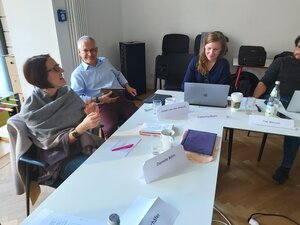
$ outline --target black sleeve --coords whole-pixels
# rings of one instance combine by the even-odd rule
[[[261,80],[261,82],[262,82],[266,85],[267,89],[268,89],[275,84],[276,79],[277,80],[279,72],[280,72],[280,67],[283,58],[278,58],[274,60],[266,71],[264,75]]]

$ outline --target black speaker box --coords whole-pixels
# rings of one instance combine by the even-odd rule
[[[140,95],[144,93],[146,93],[146,80],[145,57],[145,43],[139,42],[121,42],[119,43],[120,55],[121,71],[127,80],[128,80],[129,84],[137,90],[137,94]]]

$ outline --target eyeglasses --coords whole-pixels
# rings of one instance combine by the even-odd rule
[[[85,53],[89,53],[87,52],[94,53],[98,50],[98,47],[94,47],[96,48],[86,49],[85,49],[80,50],[84,52]]]
[[[62,68],[61,68],[59,64],[56,64],[54,67],[46,71],[48,72],[52,71],[56,72],[60,72]]]

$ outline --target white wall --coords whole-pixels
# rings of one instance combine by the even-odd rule
[[[161,46],[163,35],[167,33],[184,33],[190,36],[190,48],[192,53],[195,36],[203,31],[221,30],[230,38],[228,58],[231,63],[233,56],[237,56],[239,46],[243,44],[264,46],[270,58],[284,50],[293,50],[293,42],[296,36],[300,34],[298,20],[300,1],[296,0],[284,1],[277,1],[275,5],[273,0],[245,0],[241,1],[233,0],[188,0],[184,1],[168,0],[153,1],[139,0],[116,0],[112,1],[102,0],[86,0],[87,17],[89,34],[96,39],[99,49],[99,55],[103,55],[109,58],[113,65],[120,69],[119,54],[119,41],[141,41],[146,43],[146,71],[148,88],[153,88],[153,77],[155,56],[161,53]],[[56,18],[56,8],[65,6],[64,1],[56,0],[51,1],[31,0],[22,1],[14,0],[3,0],[3,4],[11,34],[11,39],[13,46],[23,91],[27,95],[30,91],[22,73],[22,65],[27,58],[33,55],[44,53],[50,53],[65,69],[65,74],[67,81],[72,70],[68,32],[66,23],[57,23]]]
[[[264,46],[267,52],[267,56],[272,58],[275,54],[284,50],[293,50],[294,46],[294,39],[300,34],[299,25],[299,16],[300,0],[281,1],[265,0],[244,0],[240,1],[234,0],[188,0],[184,1],[168,0],[156,0],[152,1],[140,0],[122,0],[122,5],[123,37],[127,40],[136,40],[146,42],[146,58],[147,82],[149,87],[153,87],[152,83],[153,77],[149,76],[154,73],[154,62],[155,56],[161,53],[162,36],[167,33],[184,33],[190,36],[191,41],[190,46],[192,50],[194,43],[194,39],[199,32],[206,31],[219,30],[224,32],[229,38],[229,51],[227,57],[232,64],[232,57],[238,55],[238,49],[240,45],[259,45]]]
[[[23,75],[22,70],[23,65],[26,59],[34,55],[50,53],[52,57],[59,62],[60,58],[59,49],[57,40],[55,24],[53,14],[52,1],[28,0],[24,1],[14,0],[3,0],[3,5],[9,27],[11,40],[14,48],[14,53],[19,74],[22,89],[25,96],[28,96],[31,92],[32,86],[27,83]]]
[[[119,51],[119,42],[122,41],[122,15],[121,0],[115,0],[111,1],[103,0],[86,0],[86,4],[88,25],[89,35],[96,39],[98,50],[98,55],[107,57],[115,67],[120,68]]]

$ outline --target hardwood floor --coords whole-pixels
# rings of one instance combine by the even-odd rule
[[[274,184],[271,177],[275,170],[281,162],[282,154],[282,148],[283,136],[269,135],[261,162],[256,162],[262,134],[251,132],[250,137],[247,137],[247,132],[243,131],[235,131],[233,151],[231,166],[227,166],[227,147],[225,141],[223,141],[221,155],[218,178],[215,204],[223,213],[227,215],[234,224],[247,224],[247,220],[252,213],[258,212],[282,214],[292,218],[300,224],[300,155],[296,158],[295,163],[291,171],[289,180],[283,185]],[[257,220],[262,224],[282,225],[295,224],[279,218],[260,217]]]
[[[248,219],[251,214],[256,212],[273,213],[279,213],[290,217],[300,223],[300,153],[297,157],[289,178],[285,185],[277,185],[272,182],[271,176],[280,163],[282,155],[282,136],[273,135],[269,135],[267,141],[263,157],[261,162],[256,162],[261,139],[263,135],[252,131],[249,138],[246,131],[235,131],[231,165],[227,167],[227,141],[223,140],[221,154],[215,201],[215,205],[226,215],[233,224],[241,225],[246,224]],[[9,155],[0,158],[0,221],[1,225],[16,225],[21,223],[25,217],[25,195],[17,196],[14,191],[10,168]],[[267,224],[278,225],[287,225],[294,224],[284,219],[267,217],[256,217],[261,225]],[[43,186],[41,196],[33,208],[37,207],[54,189]],[[217,213],[214,213],[214,218],[224,221]],[[142,104],[142,101],[138,101],[137,105]],[[215,222],[212,224],[221,224]]]

